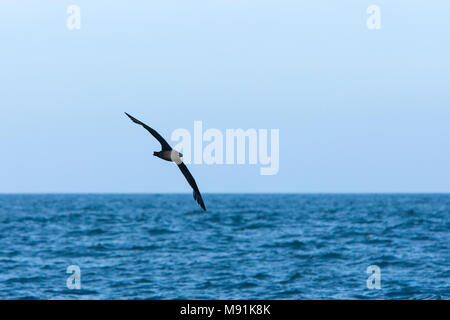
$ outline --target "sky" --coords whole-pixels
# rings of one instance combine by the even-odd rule
[[[170,143],[171,132],[182,127],[193,132],[194,121],[202,121],[204,129],[215,128],[225,133],[226,129],[279,129],[279,169],[276,175],[260,175],[260,165],[221,165],[193,164],[189,167],[203,193],[224,192],[308,193],[313,192],[450,192],[450,25],[448,1],[363,1],[234,0],[96,1],[87,0],[51,1],[1,0],[0,8],[0,193],[173,193],[192,192],[181,174],[173,165],[152,156],[161,147],[146,131],[132,123],[122,112],[128,112],[160,132]],[[80,7],[80,29],[69,30],[67,9],[71,4]],[[367,7],[379,5],[381,29],[369,30]]]

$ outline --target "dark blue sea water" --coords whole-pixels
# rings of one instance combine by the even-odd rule
[[[0,195],[0,299],[330,299],[450,299],[450,195],[232,195],[204,194],[207,213],[201,212],[190,195]],[[81,270],[81,289],[68,289],[66,283],[68,265],[78,265]],[[381,268],[381,289],[368,289],[366,268],[375,264]]]

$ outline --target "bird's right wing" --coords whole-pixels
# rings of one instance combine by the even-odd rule
[[[168,150],[172,150],[171,146],[170,146],[164,138],[156,131],[150,127],[125,112],[125,113],[133,122],[142,126],[148,131],[158,140],[162,147],[162,149],[163,151]]]
[[[202,209],[206,211],[206,207],[205,206],[201,195],[194,178],[193,177],[184,163],[181,162],[178,166],[193,190],[193,196],[194,198],[201,207]]]

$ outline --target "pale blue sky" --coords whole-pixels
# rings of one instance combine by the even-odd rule
[[[3,0],[0,5],[0,192],[191,192],[177,168],[151,156],[160,146],[150,135],[130,122],[122,112],[128,112],[152,126],[168,138],[175,128],[192,129],[194,120],[202,120],[205,128],[278,128],[280,132],[280,170],[276,176],[259,176],[259,166],[223,166],[190,165],[191,170],[203,192],[450,192],[450,26],[448,1],[330,1],[245,0],[85,1],[31,1]],[[69,31],[66,27],[66,8],[72,4],[81,6],[81,30]],[[382,30],[366,29],[367,7],[373,3],[381,7]]]

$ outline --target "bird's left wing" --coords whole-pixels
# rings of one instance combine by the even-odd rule
[[[201,207],[202,209],[206,211],[206,208],[199,190],[194,178],[193,177],[184,163],[182,163],[178,165],[178,166],[193,190],[193,196],[194,198]]]
[[[158,132],[132,116],[125,112],[125,113],[133,122],[142,126],[154,136],[160,143],[162,147],[162,150],[172,150],[171,146],[167,143],[167,142]]]

